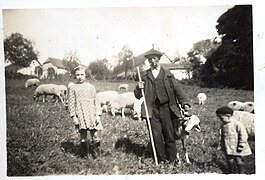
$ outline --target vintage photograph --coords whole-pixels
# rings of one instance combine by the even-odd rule
[[[234,175],[239,174],[256,175],[255,114],[254,89],[253,4],[232,4],[234,5],[182,6],[94,7],[64,8],[2,8],[4,78],[5,104],[5,151],[6,166],[5,173],[6,177],[19,177],[111,175],[138,175],[217,174]]]

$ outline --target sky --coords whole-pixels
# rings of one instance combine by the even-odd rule
[[[92,61],[103,58],[107,58],[110,62],[114,62],[114,57],[118,55],[124,45],[128,45],[136,56],[152,48],[152,44],[155,44],[171,58],[178,55],[185,56],[195,42],[202,40],[215,38],[218,35],[215,27],[217,24],[217,19],[230,8],[234,5],[222,6],[189,6],[147,7],[100,7],[78,8],[49,8],[3,9],[3,26],[4,38],[11,35],[13,33],[18,32],[35,42],[35,46],[39,53],[39,60],[42,64],[48,57],[63,59],[66,54],[71,51],[75,51],[83,64],[87,65]]]

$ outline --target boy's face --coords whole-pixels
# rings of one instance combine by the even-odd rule
[[[81,69],[80,70],[76,70],[75,74],[76,80],[77,78],[78,83],[83,83],[84,82],[86,78],[85,74],[85,70]]]
[[[224,123],[228,123],[232,120],[230,120],[231,115],[229,114],[219,114],[216,116],[218,116],[220,120]]]

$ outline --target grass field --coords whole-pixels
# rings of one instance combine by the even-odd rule
[[[192,113],[198,116],[201,120],[201,132],[192,132],[187,142],[190,154],[191,164],[187,164],[183,161],[180,165],[163,164],[156,167],[152,157],[152,151],[149,143],[149,139],[145,121],[133,120],[129,113],[124,120],[119,114],[115,118],[106,113],[102,115],[102,121],[104,128],[102,135],[102,155],[96,159],[91,158],[85,159],[80,157],[79,148],[79,134],[75,133],[73,124],[65,107],[60,103],[47,102],[45,103],[33,101],[33,96],[34,88],[26,89],[24,86],[25,80],[6,80],[6,113],[7,117],[6,122],[7,164],[7,176],[33,176],[56,175],[120,175],[147,174],[173,174],[216,173],[220,174],[225,173],[226,162],[223,153],[217,149],[219,123],[215,116],[215,110],[219,107],[225,105],[231,100],[246,101],[254,101],[254,91],[249,91],[228,89],[202,88],[195,86],[183,86],[184,90],[192,105]],[[253,151],[253,154],[242,159],[245,163],[247,174],[255,174],[255,141],[249,141],[250,145]],[[111,90],[116,90],[120,83],[116,82],[92,81],[98,91]],[[202,107],[195,103],[198,92],[205,92],[208,97],[207,102]],[[130,90],[133,90],[135,83],[129,81]],[[178,150],[182,152],[180,144]],[[60,84],[68,84],[68,82],[64,82]]]

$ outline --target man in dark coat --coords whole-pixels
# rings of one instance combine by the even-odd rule
[[[136,98],[140,99],[142,96],[141,89],[144,89],[144,92],[152,131],[157,157],[159,162],[166,162],[164,161],[174,162],[176,158],[176,154],[175,135],[174,126],[182,117],[182,108],[187,110],[191,107],[188,103],[179,85],[173,75],[170,71],[160,66],[159,61],[163,54],[160,52],[153,49],[146,53],[144,57],[148,59],[151,68],[145,71],[142,76],[143,83],[139,82],[134,91]],[[146,119],[146,112],[143,103],[142,106],[142,117]]]

